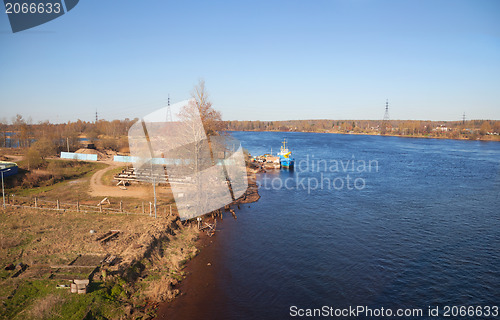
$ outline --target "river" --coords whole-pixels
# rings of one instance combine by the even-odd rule
[[[237,210],[237,219],[225,218],[212,244],[190,263],[192,274],[185,281],[186,288],[199,288],[181,296],[173,303],[160,307],[158,319],[286,319],[299,309],[330,307],[341,310],[351,307],[363,306],[372,310],[413,308],[423,310],[423,316],[414,319],[443,318],[447,306],[500,306],[500,143],[494,142],[419,139],[373,136],[308,133],[261,132],[233,132],[234,136],[254,155],[278,151],[282,139],[286,138],[296,160],[295,171],[269,171],[258,176],[260,200]],[[439,307],[439,317],[428,317],[429,307]],[[371,318],[368,314],[360,314],[356,319]]]

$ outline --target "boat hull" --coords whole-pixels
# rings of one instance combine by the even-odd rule
[[[281,159],[280,163],[282,168],[289,168],[289,169],[294,167],[294,163],[295,163],[294,159],[286,158],[285,159]]]

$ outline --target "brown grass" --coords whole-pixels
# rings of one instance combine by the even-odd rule
[[[37,264],[52,264],[68,263],[80,254],[88,253],[101,255],[110,254],[120,255],[134,238],[147,232],[151,225],[155,222],[149,216],[108,214],[89,214],[69,212],[59,213],[49,211],[22,209],[9,210],[5,212],[0,212],[0,265],[22,262],[30,265]],[[103,245],[96,239],[112,229],[121,230],[120,236],[115,240]],[[90,234],[90,230],[96,230],[95,234]]]
[[[33,319],[52,319],[61,317],[54,310],[56,306],[60,305],[65,302],[65,298],[58,294],[51,294],[40,298],[36,300],[31,308],[28,312],[28,315]]]
[[[144,293],[146,300],[157,302],[174,299],[179,294],[179,290],[175,288],[175,285],[184,278],[185,274],[182,270],[186,262],[195,256],[198,251],[195,246],[195,242],[198,238],[198,229],[194,226],[188,226],[179,230],[175,236],[170,237],[169,241],[163,243],[163,245],[156,247],[149,258],[152,267],[146,271],[146,275],[153,276],[153,279],[147,280],[143,283],[146,287]]]
[[[163,301],[170,300],[174,298],[179,294],[179,290],[173,287],[177,282],[177,281],[168,276],[162,276],[161,279],[149,282],[148,288],[146,289],[144,293],[148,300],[157,302],[158,301]]]

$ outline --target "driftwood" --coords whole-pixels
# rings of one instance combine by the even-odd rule
[[[72,265],[51,265],[50,268],[55,269],[72,268],[93,268],[96,266],[88,266]]]
[[[234,218],[234,219],[238,219],[237,218],[235,211],[233,209],[229,209],[229,210]]]
[[[96,239],[96,241],[100,241],[102,245],[103,244],[107,242],[112,239],[112,238],[117,237],[120,232],[119,230],[112,230],[106,233],[102,236]]]
[[[206,230],[208,236],[211,237],[214,235],[217,230],[216,229],[217,220],[215,220],[213,224],[207,223],[205,222],[204,226],[199,229],[202,230]]]

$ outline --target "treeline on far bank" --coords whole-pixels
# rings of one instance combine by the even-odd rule
[[[500,121],[496,120],[441,121],[399,120],[382,121],[378,120],[298,120],[276,121],[226,121],[226,129],[233,131],[277,131],[300,132],[339,133],[370,134],[378,134],[440,138],[482,140],[495,140],[500,141]]]

